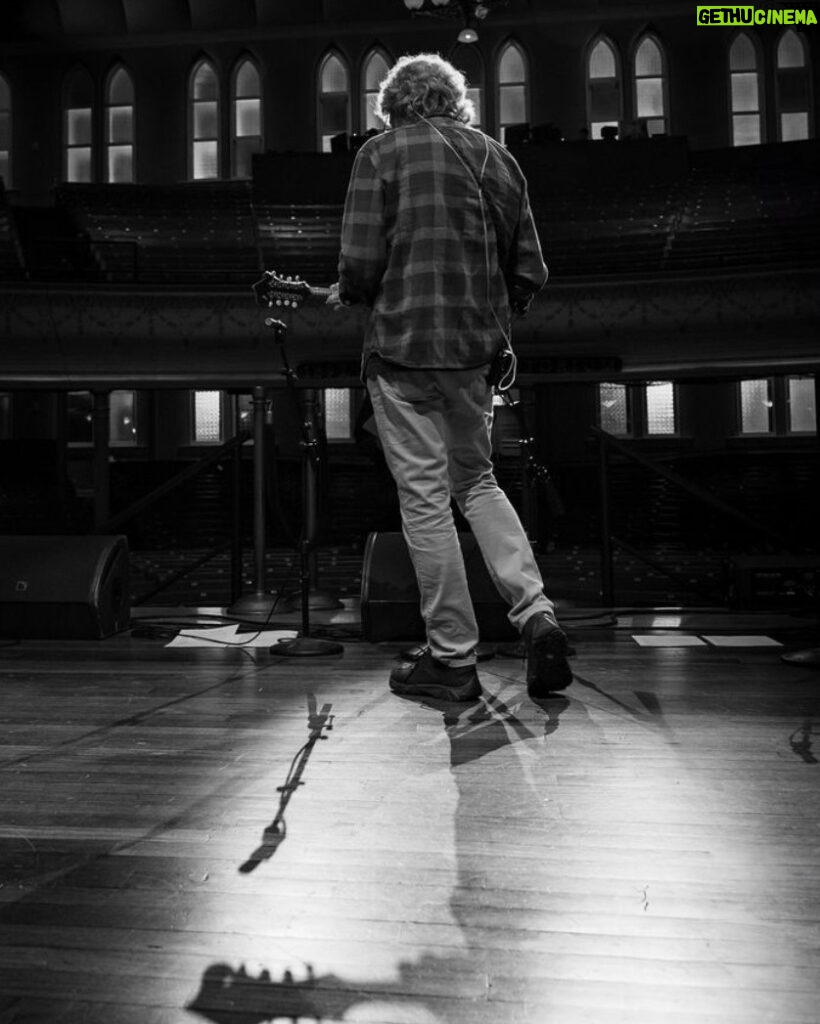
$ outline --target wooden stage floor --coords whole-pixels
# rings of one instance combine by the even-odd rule
[[[393,697],[385,682],[399,643],[347,642],[340,658],[276,658],[265,648],[167,647],[167,639],[122,634],[100,642],[0,641],[0,1024],[260,1024],[271,1020],[440,1024],[818,1024],[820,1002],[820,672],[781,662],[782,647],[758,646],[763,635],[793,646],[810,642],[788,619],[648,612],[630,617],[570,622],[576,680],[566,693],[539,706],[526,698],[521,660],[508,652],[481,663],[484,698],[475,704],[436,707]]]

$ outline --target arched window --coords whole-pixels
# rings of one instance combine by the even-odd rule
[[[526,56],[520,46],[514,42],[510,42],[499,51],[497,66],[499,139],[503,144],[508,126],[529,122],[528,75]]]
[[[6,79],[0,74],[0,178],[7,189],[12,186],[11,166],[12,134],[11,129],[12,121],[11,98],[11,89]]]
[[[63,107],[64,143],[64,180],[68,182],[91,182],[93,178],[93,139],[92,130],[93,108],[93,83],[90,75],[84,68],[77,68],[70,74],[65,83]]]
[[[480,127],[486,118],[486,113],[484,109],[484,66],[481,52],[478,47],[473,44],[457,44],[447,58],[465,77],[467,98],[472,102],[474,109],[474,116],[473,125]]]
[[[220,103],[218,78],[214,67],[207,61],[202,61],[194,69],[190,82],[190,123],[191,129],[190,168],[191,176],[194,180],[219,178],[220,140]]]
[[[261,81],[259,71],[251,59],[245,59],[237,67],[233,76],[232,91],[232,176],[238,178],[250,178],[252,174],[252,155],[263,150]]]
[[[778,132],[780,141],[796,141],[810,138],[810,97],[807,46],[804,36],[789,28],[783,34],[778,42],[776,54],[777,65],[776,86],[776,95],[778,119]]]
[[[589,139],[598,140],[604,127],[618,128],[622,117],[620,70],[615,48],[606,38],[599,38],[590,48],[587,67],[587,114]]]
[[[667,92],[665,62],[663,53],[657,40],[653,37],[645,36],[636,49],[634,65],[635,110],[638,121],[645,129],[647,135],[665,134],[667,130]]]
[[[320,152],[331,152],[331,139],[337,135],[350,132],[350,91],[349,82],[350,78],[347,66],[337,53],[329,53],[320,64],[318,79],[318,131]]]
[[[741,33],[734,40],[729,51],[732,145],[737,146],[758,144],[762,142],[762,85],[759,69],[758,52],[752,39],[747,33]]]
[[[105,137],[106,149],[106,181],[114,183],[129,183],[134,181],[134,90],[132,78],[124,67],[119,67],[109,77],[106,99]]]
[[[369,54],[364,61],[362,78],[363,87],[362,92],[361,126],[363,133],[373,128],[380,129],[384,127],[383,123],[374,113],[376,97],[381,83],[386,76],[390,66],[388,58],[383,51],[376,49]]]

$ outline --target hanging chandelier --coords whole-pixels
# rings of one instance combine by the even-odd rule
[[[506,5],[507,0],[403,0],[405,6],[413,16],[426,16],[442,18],[459,19],[463,25],[457,37],[460,43],[475,43],[478,39],[478,31],[480,24],[487,16],[493,6]]]

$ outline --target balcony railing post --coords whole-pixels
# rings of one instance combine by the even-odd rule
[[[243,556],[242,537],[242,448],[238,442],[233,450],[232,460],[233,478],[232,509],[231,572],[231,604],[237,601],[242,591],[242,560]],[[234,440],[239,441],[242,434],[240,396],[238,392],[233,396],[234,412]]]
[[[102,533],[110,515],[110,393],[106,391],[94,391],[92,412],[93,444],[94,514],[94,528],[97,533]]]
[[[612,548],[610,526],[610,509],[609,496],[607,438],[601,433],[598,437],[599,461],[600,535],[601,583],[602,598],[604,606],[611,608],[614,604],[614,577]]]

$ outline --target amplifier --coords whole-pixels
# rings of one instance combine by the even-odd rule
[[[412,564],[402,532],[370,533],[365,547],[362,576],[361,599],[362,626],[365,639],[372,642],[387,640],[425,640],[425,630],[419,609],[420,596]],[[459,534],[459,540],[464,558],[470,592],[482,643],[518,640],[518,634],[507,618],[508,606],[499,594],[490,576],[473,534]]]

